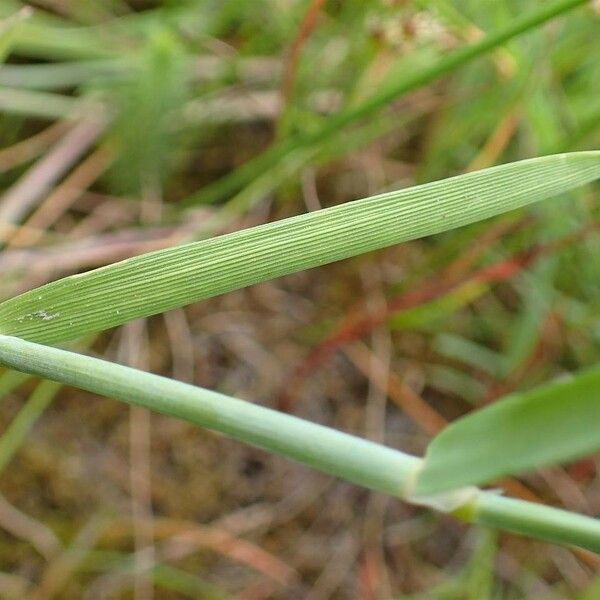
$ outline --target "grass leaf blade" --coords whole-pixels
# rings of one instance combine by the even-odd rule
[[[600,151],[553,155],[511,163],[357,201],[201,241],[139,256],[92,271],[64,278],[8,300],[0,305],[0,333],[44,343],[55,343],[116,326],[133,319],[156,314],[200,300],[288,274],[319,266],[406,241],[446,231],[528,205],[572,189],[600,177]]]
[[[600,429],[594,417],[600,398],[600,368],[595,368],[566,379],[525,392],[512,394],[490,406],[472,413],[450,425],[433,440],[427,451],[424,464],[416,486],[416,494],[434,494],[465,485],[478,485],[508,474],[516,474],[539,467],[578,458],[600,448]]]

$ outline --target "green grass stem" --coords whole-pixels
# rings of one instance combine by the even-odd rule
[[[393,449],[276,411],[218,393],[102,360],[8,336],[0,336],[0,362],[5,366],[182,419],[288,458],[358,485],[399,497],[408,493],[421,459]],[[600,553],[600,520],[549,507],[511,499],[489,492],[479,492],[469,504],[455,513],[466,521],[524,534],[553,542],[576,545]]]
[[[477,42],[460,48],[446,55],[426,68],[383,85],[381,89],[358,105],[349,107],[335,115],[327,118],[321,127],[302,135],[289,137],[243,165],[233,172],[189,197],[183,203],[183,207],[199,203],[212,203],[220,201],[236,193],[265,171],[270,168],[296,149],[321,143],[344,128],[370,115],[407,93],[424,86],[449,73],[476,58],[502,45],[511,39],[534,29],[544,23],[580,5],[585,4],[587,0],[559,0],[551,3],[543,3],[539,8],[513,20],[505,27],[489,34]]]

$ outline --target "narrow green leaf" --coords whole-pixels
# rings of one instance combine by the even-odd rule
[[[92,81],[103,81],[128,77],[133,69],[133,60],[113,59],[98,59],[83,61],[67,61],[52,63],[10,64],[4,65],[0,71],[0,85],[41,91],[50,91],[81,86]]]
[[[456,360],[460,361],[470,366],[496,377],[500,377],[503,371],[503,356],[487,347],[464,337],[452,334],[444,333],[438,335],[434,343],[433,348],[441,355]]]
[[[7,370],[0,375],[0,400],[4,399],[4,397],[12,392],[22,384],[31,379],[31,377],[17,371]]]
[[[50,120],[67,118],[77,113],[77,109],[81,107],[82,102],[75,98],[59,94],[20,89],[8,87],[0,87],[0,110],[4,113],[42,118]]]
[[[57,383],[49,381],[42,381],[32,393],[17,415],[3,433],[0,437],[0,475],[22,445],[30,431],[52,401],[62,386]]]
[[[151,253],[51,283],[8,300],[0,305],[0,333],[17,336],[34,341],[52,343],[76,338],[86,333],[100,331],[140,317],[152,315],[253,284],[414,239],[438,233],[516,209],[566,191],[600,177],[600,151],[554,155],[512,163],[411,188],[388,193],[202,241]]]
[[[72,60],[101,58],[115,55],[114,38],[108,39],[100,33],[106,33],[106,28],[72,26],[69,21],[45,11],[34,9],[32,16],[17,31],[13,39],[12,48],[18,54],[40,58],[46,61],[54,58],[61,60]],[[1,0],[0,5],[0,17],[7,17],[24,8],[24,3],[10,0]]]
[[[30,17],[32,11],[29,7],[25,7],[6,19],[0,21],[0,63],[3,62],[10,52],[14,40],[19,28],[23,22],[25,20]]]
[[[150,576],[157,587],[178,593],[177,597],[208,600],[225,600],[232,597],[216,586],[185,571],[166,564],[156,562],[148,565],[146,573]],[[136,563],[135,555],[126,553],[97,550],[88,554],[87,560],[81,567],[81,571],[128,574],[130,577],[139,574],[139,568]]]
[[[584,4],[586,0],[560,0],[552,3],[543,3],[534,10],[515,17],[504,27],[490,33],[475,43],[464,46],[452,52],[444,54],[442,58],[421,69],[406,74],[401,71],[377,88],[372,95],[359,104],[350,106],[327,119],[323,126],[302,135],[289,137],[243,165],[226,176],[184,200],[185,205],[217,202],[238,192],[278,163],[285,157],[299,148],[304,148],[325,142],[344,128],[372,115],[396,99],[410,92],[428,84],[509,41],[578,6]]]
[[[463,596],[470,600],[493,600],[496,596],[494,593],[494,577],[495,573],[494,568],[496,558],[498,551],[498,537],[496,532],[492,530],[479,530],[477,544],[475,549],[464,574],[464,592]]]
[[[538,467],[574,459],[600,449],[600,428],[595,418],[600,400],[600,368],[595,368],[566,379],[525,392],[512,394],[488,407],[474,412],[450,425],[433,440],[426,453],[424,465],[416,486],[416,495],[435,494],[461,486],[485,483],[504,475],[521,473]]]

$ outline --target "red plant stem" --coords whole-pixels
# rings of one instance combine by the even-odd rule
[[[318,17],[325,0],[310,0],[310,3],[303,18],[296,35],[291,45],[284,63],[283,72],[283,79],[281,89],[282,99],[286,105],[290,100],[292,95],[297,68],[302,48],[308,38],[316,25]]]

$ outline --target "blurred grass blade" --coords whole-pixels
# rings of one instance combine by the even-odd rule
[[[388,80],[372,96],[355,106],[351,106],[335,115],[328,117],[323,126],[303,135],[290,137],[273,146],[263,153],[213,184],[186,199],[184,205],[218,202],[238,192],[263,173],[271,168],[296,149],[322,143],[339,133],[340,129],[373,115],[379,110],[401,96],[426,85],[512,39],[539,26],[557,16],[585,3],[586,0],[559,0],[553,3],[544,3],[536,10],[515,18],[507,26],[489,34],[478,41],[446,54],[439,60],[434,62],[426,68]]]
[[[12,114],[51,120],[68,118],[76,116],[82,104],[81,100],[64,95],[6,87],[0,87],[0,109],[3,113]]]
[[[31,16],[32,10],[28,7],[24,7],[15,14],[3,20],[0,20],[0,63],[3,62],[10,52],[11,48],[19,29],[23,22]]]
[[[61,385],[50,381],[43,381],[35,389],[17,415],[12,421],[0,438],[0,475],[22,445],[32,428],[52,401],[61,387]]]
[[[434,494],[465,485],[478,485],[508,474],[518,474],[534,468],[574,459],[598,450],[600,446],[600,429],[595,418],[600,397],[600,368],[595,368],[570,378],[526,392],[512,394],[490,406],[472,413],[450,425],[433,440],[427,451],[423,468],[418,480],[415,494],[420,495]]]
[[[9,394],[32,377],[16,371],[8,370],[0,375],[0,401],[4,399],[5,396]]]
[[[125,79],[129,76],[133,70],[134,61],[130,59],[100,59],[94,60],[34,64],[13,64],[3,65],[0,71],[0,86],[17,87],[33,90],[46,91],[59,90],[63,88],[76,87],[91,82]]]
[[[202,241],[147,254],[85,273],[67,277],[0,303],[0,333],[17,336],[34,341],[52,343],[76,338],[84,334],[103,330],[140,317],[152,315],[253,284],[414,239],[442,232],[528,205],[579,186],[600,177],[600,152],[583,152],[543,157],[512,163],[403,190],[388,193]]]
[[[177,597],[208,600],[226,600],[232,597],[216,586],[196,576],[179,569],[163,563],[149,563],[147,571],[156,587],[178,593]],[[101,550],[89,552],[87,559],[81,567],[81,571],[127,574],[129,579],[123,581],[123,588],[127,589],[128,585],[136,574],[135,555],[118,552],[109,552]]]
[[[115,54],[114,45],[101,36],[98,28],[74,26],[67,20],[45,11],[35,8],[32,15],[15,32],[11,46],[11,50],[19,54],[36,57],[46,61],[51,59],[66,60],[107,57]],[[0,5],[0,17],[10,17],[18,11],[25,9],[31,11],[31,7],[23,5],[24,3],[11,0],[1,0]]]
[[[148,193],[158,194],[169,171],[169,163],[173,162],[170,149],[177,146],[173,124],[186,99],[187,89],[186,79],[187,57],[177,38],[166,29],[155,31],[148,35],[146,45],[137,62],[137,72],[131,80],[116,83],[113,87],[120,115],[115,120],[111,133],[120,152],[111,173],[114,187],[126,192],[144,195]]]

